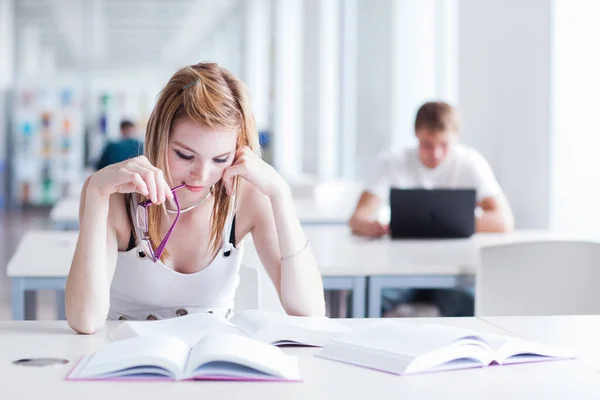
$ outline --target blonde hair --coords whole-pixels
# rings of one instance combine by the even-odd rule
[[[245,85],[227,70],[214,63],[199,63],[181,69],[174,74],[160,93],[156,104],[149,119],[145,137],[145,155],[154,166],[164,171],[167,180],[171,181],[167,158],[169,136],[176,123],[187,119],[197,124],[208,128],[233,130],[237,131],[237,139],[236,148],[247,146],[260,156],[258,136]],[[210,222],[210,237],[208,251],[211,255],[217,252],[222,241],[223,231],[230,206],[231,198],[227,194],[221,179],[211,188],[214,199]],[[158,246],[161,240],[160,233],[160,225],[164,212],[160,207],[149,207],[148,212],[149,235],[154,249]],[[240,182],[236,176],[233,187],[235,192],[239,194]],[[164,261],[169,256],[165,250],[160,258]]]

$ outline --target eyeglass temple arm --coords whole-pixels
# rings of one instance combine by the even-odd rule
[[[155,257],[159,260],[163,252],[167,242],[168,241],[181,214],[180,207],[177,197],[174,192],[174,201],[177,207],[177,213],[174,221],[167,233],[157,248],[155,253]],[[175,190],[175,187],[174,189],[171,190]]]

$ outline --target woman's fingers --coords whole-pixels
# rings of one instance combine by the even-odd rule
[[[154,203],[158,203],[157,185],[154,171],[149,167],[140,163],[133,162],[126,167],[130,171],[134,172],[140,175],[140,176],[145,183],[148,190],[148,194],[147,197]]]
[[[163,177],[163,173],[160,169],[153,167],[152,170],[154,174],[157,192],[157,197],[158,203],[163,203],[166,199],[166,193],[169,189]]]
[[[115,187],[115,191],[122,193],[126,193],[137,192],[145,196],[149,196],[149,191],[147,185],[140,175],[139,173],[135,172],[123,167],[119,170],[117,174],[118,178]]]
[[[146,157],[141,157],[139,161],[140,161],[142,167],[149,169],[155,174],[154,179],[156,187],[157,201],[154,201],[154,203],[162,203],[166,201],[166,199],[173,199],[173,195],[170,187],[168,183],[164,177],[163,171],[153,166]]]
[[[151,164],[146,157],[140,156],[121,163],[117,167],[116,171],[118,177],[115,183],[113,179],[114,190],[121,192],[138,192],[142,194],[155,204],[159,204],[164,202],[168,199],[173,199],[173,195],[162,171]],[[111,173],[115,172],[114,168]]]
[[[228,195],[232,195],[233,187],[233,180],[237,175],[244,177],[247,170],[245,164],[235,164],[225,169],[222,179],[226,189]]]
[[[132,177],[132,183],[135,185],[134,190],[139,193],[143,194],[144,196],[148,196],[149,192],[147,185],[138,173],[131,172],[133,176]]]

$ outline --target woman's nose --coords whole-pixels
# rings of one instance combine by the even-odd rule
[[[195,180],[196,180],[203,184],[206,183],[210,174],[209,167],[205,165],[201,165],[194,169],[191,174]]]

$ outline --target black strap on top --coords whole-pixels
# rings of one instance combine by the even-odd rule
[[[132,229],[130,232],[130,236],[128,244],[126,251],[129,251],[136,247],[136,243],[135,236]]]
[[[230,233],[229,242],[235,247],[236,247],[235,228],[235,220],[236,216],[234,215],[232,219],[231,229]]]
[[[234,247],[236,246],[235,229],[235,220],[236,216],[234,214],[232,221],[231,231],[229,241]],[[131,231],[129,240],[128,245],[126,251],[129,251],[136,247],[136,242],[134,233],[133,228]]]
[[[134,224],[135,223],[131,214],[131,203],[133,200],[133,194],[129,194],[124,196],[125,198],[125,207],[127,212],[127,216],[131,227],[130,232],[130,236],[128,244],[126,251],[130,251],[132,249],[136,247],[136,237],[134,227],[133,223]]]

